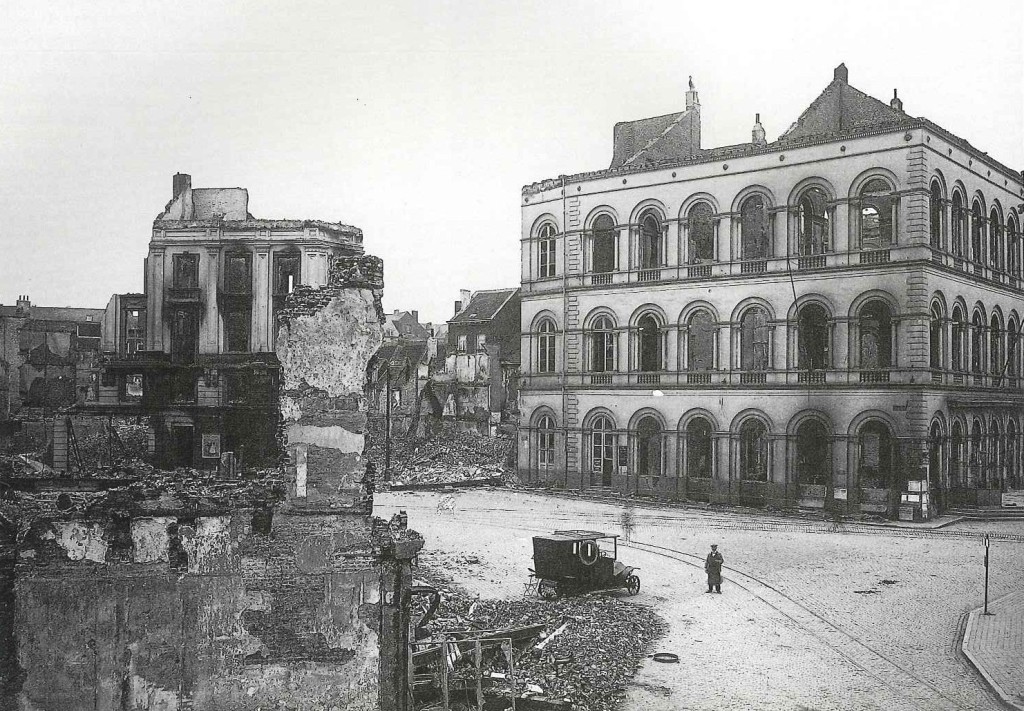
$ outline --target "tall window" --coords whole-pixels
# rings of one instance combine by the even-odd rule
[[[234,308],[223,312],[222,316],[224,327],[225,347],[228,352],[245,352],[249,350],[251,330],[251,313],[249,309]]]
[[[930,223],[930,244],[933,249],[942,249],[943,207],[943,203],[941,186],[937,180],[933,180],[931,185],[929,205]]]
[[[662,440],[660,423],[654,418],[647,415],[641,419],[637,426],[637,466],[639,475],[656,478],[662,475]]]
[[[742,259],[766,259],[770,253],[770,222],[766,204],[763,196],[755,194],[746,198],[743,202],[740,209],[741,255]]]
[[[541,468],[548,468],[554,466],[555,440],[555,426],[553,418],[548,415],[543,415],[538,422],[538,463]]]
[[[961,372],[965,372],[967,368],[966,353],[966,335],[967,327],[963,312],[957,304],[953,310],[951,336],[951,366],[954,371]]]
[[[1017,426],[1014,420],[1010,419],[1007,426],[1006,441],[1006,488],[1013,490],[1022,488],[1020,464],[1020,446],[1017,434]]]
[[[173,288],[179,289],[198,288],[198,276],[199,254],[182,253],[173,255],[172,262],[173,271],[172,278]]]
[[[547,319],[540,323],[538,341],[538,372],[545,373],[550,373],[555,372],[555,325],[551,320]]]
[[[546,222],[540,229],[538,233],[539,245],[539,277],[543,278],[555,277],[556,252],[555,227],[551,224]]]
[[[933,303],[930,311],[929,332],[929,367],[933,369],[942,369],[942,312],[939,303]]]
[[[710,204],[703,202],[697,202],[689,211],[687,218],[688,250],[690,264],[697,264],[714,261],[714,233],[713,210]]]
[[[966,480],[966,447],[964,431],[960,421],[955,421],[952,426],[951,431],[950,476],[950,487],[955,488],[963,486]]]
[[[180,308],[172,311],[171,316],[171,351],[172,361],[176,363],[190,363],[194,362],[198,349],[199,317],[196,311],[186,308]]]
[[[603,415],[599,415],[594,420],[591,426],[591,441],[592,473],[602,476],[602,484],[606,486],[611,485],[617,439],[613,424],[609,418]]]
[[[708,371],[714,369],[714,358],[716,327],[714,319],[711,313],[705,310],[699,310],[689,317],[688,323],[687,344],[687,368],[691,371]]]
[[[607,316],[602,315],[595,319],[593,323],[591,337],[591,372],[609,372],[615,370],[615,334],[611,319]]]
[[[1021,375],[1018,327],[1017,323],[1011,319],[1007,326],[1006,339],[1006,348],[1005,367],[1006,375],[1011,378],[1015,378]]]
[[[125,334],[123,347],[125,355],[130,356],[145,348],[145,317],[146,311],[143,309],[125,309],[124,314]]]
[[[995,314],[990,319],[989,338],[989,371],[993,376],[998,377],[1003,374],[1003,354],[1002,341],[1003,335],[999,320]]]
[[[829,446],[830,442],[827,430],[822,423],[816,420],[809,419],[803,422],[799,427],[796,434],[796,458],[795,465],[797,480],[800,484],[809,485],[829,485],[832,479],[830,450]]]
[[[1020,278],[1021,274],[1021,260],[1020,247],[1021,249],[1020,237],[1016,222],[1011,220],[1007,223],[1006,232],[1007,236],[1006,259],[1006,270],[1011,276]]]
[[[616,234],[615,226],[611,217],[605,213],[595,219],[593,223],[593,273],[610,273],[615,269]]]
[[[928,456],[929,472],[929,479],[936,482],[942,482],[942,462],[943,442],[941,428],[939,422],[933,422],[929,431],[928,446],[929,452]]]
[[[823,307],[817,304],[809,304],[800,309],[798,317],[798,368],[802,370],[823,370],[829,367],[830,358],[828,317]]]
[[[756,306],[746,310],[741,318],[740,325],[740,368],[745,371],[763,371],[769,368],[769,348],[770,330],[768,324],[768,313],[764,308]]]
[[[639,319],[637,332],[638,338],[638,349],[640,372],[646,372],[660,371],[662,367],[662,334],[657,320],[652,314],[646,314]]]
[[[984,365],[984,339],[985,323],[980,312],[976,311],[972,317],[971,330],[971,372],[977,374],[983,373]]]
[[[860,249],[887,249],[894,241],[894,223],[895,199],[887,182],[879,178],[875,178],[868,181],[860,191]]]
[[[686,472],[688,477],[697,478],[712,478],[713,450],[712,429],[710,424],[704,417],[696,417],[687,424],[686,431]]]
[[[661,266],[662,238],[662,232],[661,223],[657,215],[653,211],[648,211],[641,217],[640,224],[639,257],[640,255],[640,269],[651,269]]]
[[[826,193],[821,188],[810,188],[804,192],[799,201],[799,254],[803,256],[820,254],[828,252],[830,248],[830,221],[829,217],[828,200]]]
[[[962,195],[958,191],[953,194],[951,213],[952,227],[952,249],[954,256],[961,257],[965,257],[965,232],[966,212]]]
[[[892,367],[892,321],[890,308],[885,302],[877,299],[869,302],[862,307],[859,320],[859,336],[860,368],[865,369],[884,369]]]
[[[971,216],[971,252],[970,259],[979,264],[984,263],[984,242],[985,218],[981,205],[979,201],[975,201],[973,205]]]
[[[1001,220],[996,210],[994,209],[990,212],[989,225],[989,264],[993,269],[1000,270],[1003,268],[1003,233]]]
[[[976,486],[984,480],[985,455],[984,440],[982,426],[978,419],[974,419],[971,428],[969,447],[969,457],[968,486]]]
[[[225,255],[224,270],[224,287],[226,292],[233,294],[247,294],[251,292],[252,282],[251,255],[247,253],[229,253]]]
[[[282,295],[291,293],[295,287],[301,283],[301,255],[297,253],[274,253],[274,294]]]
[[[739,460],[741,478],[747,480],[767,481],[768,469],[768,431],[764,423],[756,419],[749,419],[740,427],[739,438],[740,453]]]
[[[893,442],[890,430],[886,424],[875,419],[865,424],[861,429],[858,437],[859,453],[859,476],[862,488],[887,488],[892,484],[893,466]]]

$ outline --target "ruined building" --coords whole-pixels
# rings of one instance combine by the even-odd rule
[[[251,369],[273,372],[260,392],[273,416],[251,407],[247,417],[272,419],[285,452],[285,465],[232,477],[230,471],[136,467],[108,471],[63,473],[4,470],[0,487],[0,710],[70,711],[128,709],[179,711],[281,709],[364,711],[407,708],[410,561],[423,544],[399,516],[389,524],[371,519],[374,477],[363,458],[366,413],[364,391],[368,360],[381,343],[382,263],[373,256],[332,256],[320,251],[308,270],[305,249],[324,250],[334,227],[292,226],[299,254],[288,292],[275,302],[268,284],[276,251],[257,241],[249,253],[253,267],[252,312],[276,311],[274,325],[253,316]],[[114,370],[119,381],[141,372],[144,408],[154,381],[194,376],[193,387],[203,389],[201,364],[229,382],[234,362],[212,346],[223,338],[222,306],[230,312],[232,300],[217,302],[217,268],[203,267],[204,280],[188,276],[150,293],[148,308],[169,309],[171,324],[150,315],[146,345],[167,348],[172,358],[160,360],[141,349],[141,360]],[[178,253],[215,264],[226,262],[247,242],[239,240],[222,252],[179,245],[161,259],[172,274]],[[179,402],[154,412],[174,423],[187,422],[205,435],[204,404]],[[253,223],[253,241],[284,228]],[[204,325],[210,311],[222,324],[214,333]],[[217,231],[211,224],[181,230]],[[197,313],[200,323],[177,328]],[[299,268],[314,283],[300,285]]]
[[[281,372],[274,351],[281,311],[288,295],[301,286],[325,285],[332,259],[363,254],[361,230],[347,225],[316,220],[255,219],[248,211],[248,192],[242,188],[192,188],[190,175],[174,175],[172,199],[154,221],[145,268],[145,293],[114,295],[105,312],[104,364],[96,401],[79,411],[118,416],[146,414],[151,424],[150,455],[159,466],[218,467],[224,454],[241,466],[268,466],[276,459],[276,394]],[[55,452],[54,468],[67,469],[68,460]]]
[[[778,506],[800,506],[893,515],[900,500],[925,508],[920,488],[931,487],[930,503],[948,506],[998,504],[1004,492],[1024,488],[1021,451],[1024,432],[1024,369],[1021,356],[1024,283],[1021,224],[1024,195],[1022,175],[944,128],[905,112],[902,100],[880,101],[854,88],[842,64],[822,92],[778,139],[769,142],[758,114],[748,142],[714,148],[700,145],[702,107],[692,82],[681,111],[615,125],[612,163],[605,169],[536,182],[522,189],[522,326],[523,380],[519,467],[522,478],[572,489],[600,488],[672,498]]]
[[[103,309],[37,306],[26,295],[19,297],[14,306],[0,306],[0,441],[14,443],[20,449],[30,450],[45,447],[52,434],[52,419],[55,413],[76,403],[94,402],[97,398],[101,333]]]

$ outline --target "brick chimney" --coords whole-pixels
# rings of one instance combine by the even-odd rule
[[[176,198],[184,191],[191,188],[191,177],[189,174],[177,173],[173,176],[173,190],[172,199]]]
[[[419,323],[418,318],[418,310],[413,310],[412,309],[411,314],[414,320],[418,323]]]
[[[28,315],[31,307],[31,302],[28,295],[19,295],[16,304],[16,311],[19,315],[23,314]]]
[[[755,123],[752,130],[752,143],[757,146],[767,146],[766,133],[760,121],[760,113],[755,113]]]
[[[902,113],[903,111],[903,103],[898,97],[897,93],[897,89],[894,88],[893,97],[890,103],[890,105],[893,109]]]
[[[849,76],[848,69],[843,62],[834,69],[834,81],[840,81],[848,84]]]

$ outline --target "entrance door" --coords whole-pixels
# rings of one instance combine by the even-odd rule
[[[601,485],[609,488],[612,484],[612,476],[615,452],[616,438],[611,421],[606,416],[599,416],[594,422],[592,436],[592,471],[601,475]]]
[[[190,467],[193,466],[193,426],[184,426],[176,425],[171,427],[171,462],[172,466]]]

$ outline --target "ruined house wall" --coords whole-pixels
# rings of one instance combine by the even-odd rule
[[[414,533],[371,521],[372,488],[362,456],[366,414],[362,391],[368,359],[380,343],[380,262],[374,258],[337,260],[327,287],[297,289],[285,307],[277,350],[282,363],[282,442],[288,453],[286,465],[259,478],[225,480],[201,471],[147,472],[130,481],[95,491],[51,488],[17,493],[20,534],[14,580],[13,667],[0,667],[0,710],[67,711],[107,709],[212,710],[296,709],[329,711],[403,708],[410,561],[423,543]],[[4,611],[4,577],[0,575],[0,614]],[[0,615],[0,642],[5,629]]]

